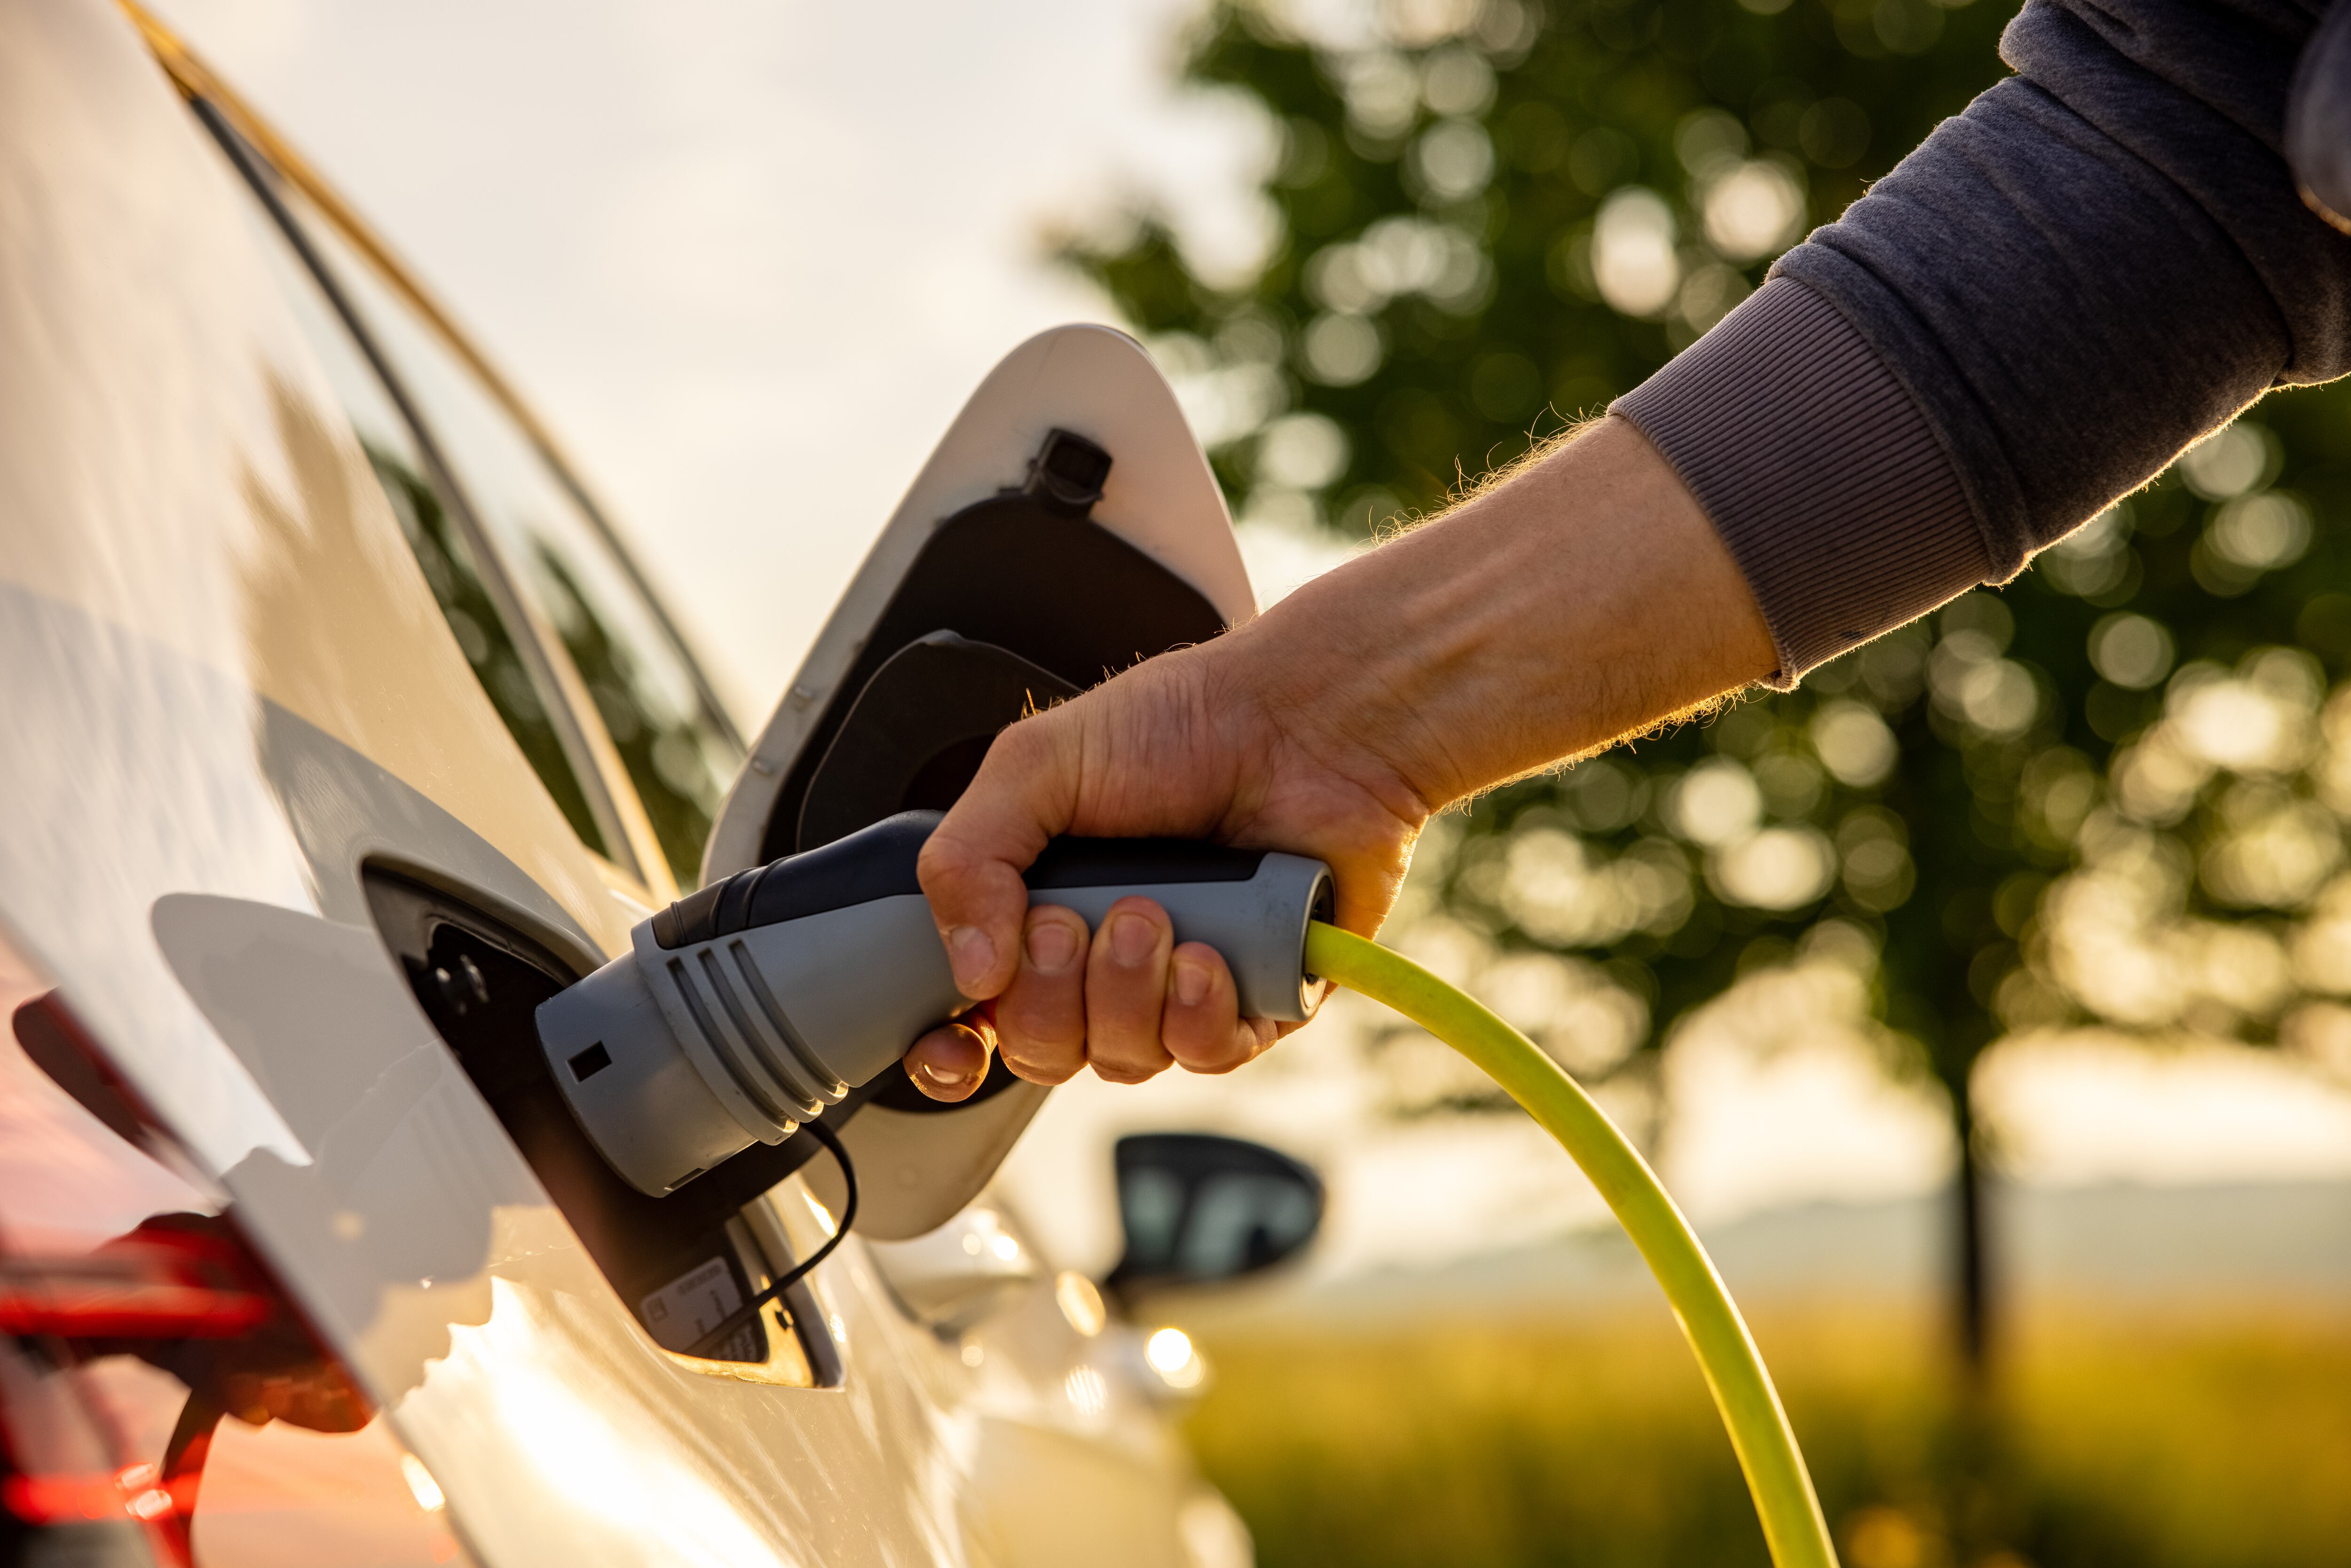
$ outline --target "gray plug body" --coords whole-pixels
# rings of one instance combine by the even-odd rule
[[[964,1008],[914,867],[939,812],[906,812],[823,847],[716,883],[637,925],[631,950],[542,1005],[537,1022],[550,1071],[589,1137],[626,1181],[655,1197],[672,1191],[757,1140],[772,1145],[896,1063],[917,1036]],[[1202,941],[1218,949],[1234,974],[1243,1014],[1297,1022],[1308,1017],[1314,995],[1302,966],[1307,924],[1330,915],[1331,875],[1321,862],[1292,855],[1155,841],[1061,840],[1050,846],[1029,874],[1031,903],[1070,906],[1095,927],[1117,898],[1141,894],[1167,909],[1177,942]]]

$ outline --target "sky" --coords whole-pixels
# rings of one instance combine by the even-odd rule
[[[1111,319],[1090,287],[1040,262],[1050,234],[1150,191],[1177,212],[1203,258],[1243,263],[1264,241],[1249,176],[1273,152],[1270,130],[1231,99],[1174,90],[1169,68],[1190,0],[1032,0],[1019,6],[679,0],[658,7],[590,0],[365,5],[339,0],[168,0],[155,8],[310,157],[468,325],[549,419],[690,618],[701,650],[750,723],[762,719],[867,546],[965,397],[997,360],[1030,334],[1059,322]]]
[[[1203,266],[1245,267],[1267,232],[1252,180],[1274,151],[1270,131],[1239,103],[1170,85],[1179,39],[1196,0],[810,5],[804,0],[362,5],[345,0],[151,0],[385,234],[547,415],[665,588],[747,725],[755,729],[927,451],[991,363],[1029,334],[1066,319],[1113,319],[1103,300],[1044,260],[1048,235],[1148,195],[1165,204]],[[1212,1125],[1256,1135],[1314,1159],[1332,1178],[1335,1205],[1318,1270],[1341,1272],[1522,1244],[1601,1218],[1596,1198],[1529,1123],[1385,1116],[1385,1086],[1355,1047],[1370,1014],[1349,1007],[1230,1081],[1166,1076],[1139,1092],[1081,1081],[1057,1093],[1008,1168],[1008,1182],[1071,1262],[1106,1268],[1116,1241],[1106,1176],[1107,1142],[1123,1129]],[[1857,1023],[1851,981],[1823,971],[1733,994],[1673,1051],[1665,1076],[1674,1112],[1657,1155],[1669,1183],[1701,1222],[1823,1197],[1880,1200],[1937,1190],[1952,1166],[1944,1113],[1925,1088],[1887,1080]],[[2004,1044],[1980,1081],[2011,1172],[2039,1182],[2186,1181],[2351,1175],[2351,1095],[2273,1056],[2217,1047],[2165,1054],[2074,1038]],[[1244,549],[1266,600],[1344,553],[1245,529]]]

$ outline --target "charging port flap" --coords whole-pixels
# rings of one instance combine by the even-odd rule
[[[547,946],[501,918],[416,877],[372,864],[361,873],[371,915],[425,1014],[617,1292],[657,1344],[683,1353],[759,1285],[792,1262],[779,1237],[759,1237],[747,1227],[757,1199],[820,1151],[812,1139],[757,1145],[666,1197],[653,1197],[630,1186],[590,1145],[551,1077],[552,1071],[590,1077],[602,1069],[592,1046],[552,1070],[540,1047],[534,1011],[576,978],[576,970]],[[838,1360],[804,1290],[749,1323],[706,1358],[761,1368],[760,1381],[812,1385],[837,1380]]]
[[[1041,334],[1013,350],[972,396],[891,518],[777,708],[721,810],[704,865],[704,883],[834,841],[902,810],[951,806],[1001,728],[1161,652],[1207,640],[1254,615],[1255,603],[1221,493],[1166,382],[1134,340],[1102,327],[1070,326]],[[953,1107],[925,1099],[898,1075],[885,1075],[853,1117],[837,1119],[869,1195],[858,1228],[883,1240],[932,1230],[971,1200],[1011,1146],[1047,1091],[1012,1079],[998,1064],[977,1095]]]

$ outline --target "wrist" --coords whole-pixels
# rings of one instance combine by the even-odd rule
[[[1380,635],[1394,619],[1385,585],[1364,578],[1359,561],[1302,587],[1240,629],[1202,651],[1218,653],[1213,700],[1244,718],[1250,740],[1270,758],[1289,757],[1355,786],[1389,814],[1416,827],[1453,797],[1441,768],[1432,767],[1414,709],[1429,674],[1404,640]]]
[[[1600,747],[1770,674],[1775,654],[1759,609],[1706,515],[1649,442],[1622,419],[1610,419],[1449,513],[1307,584],[1229,640],[1246,685],[1274,709],[1276,728],[1424,815],[1457,799]]]

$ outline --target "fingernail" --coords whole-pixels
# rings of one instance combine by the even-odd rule
[[[1028,957],[1032,967],[1043,973],[1057,974],[1066,969],[1075,959],[1078,947],[1077,934],[1063,921],[1057,918],[1032,923],[1027,936]]]
[[[1178,1002],[1186,1007],[1196,1006],[1205,998],[1210,988],[1211,975],[1206,966],[1196,961],[1179,959],[1175,966],[1174,989]]]
[[[1132,967],[1140,966],[1149,958],[1156,944],[1156,933],[1150,922],[1136,915],[1121,915],[1112,922],[1112,942],[1113,956],[1123,967]]]
[[[959,1071],[950,1071],[926,1061],[920,1064],[920,1071],[930,1080],[940,1086],[948,1088],[958,1087],[968,1082],[969,1074]]]
[[[994,967],[995,954],[992,939],[983,931],[972,926],[958,926],[949,931],[947,942],[952,967],[959,986],[967,986],[984,981]]]

